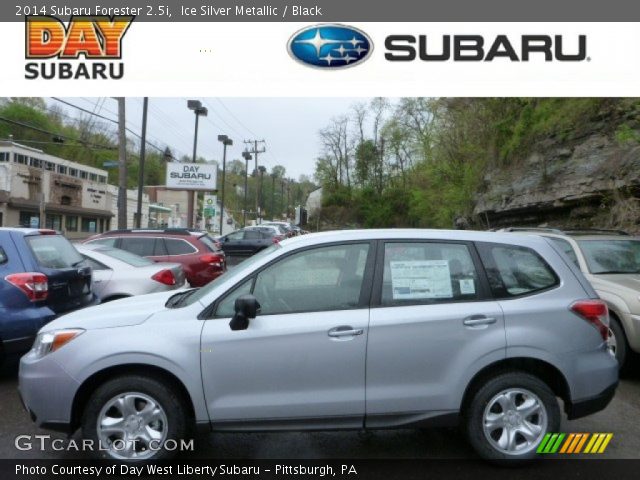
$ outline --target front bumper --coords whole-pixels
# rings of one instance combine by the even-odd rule
[[[32,419],[38,427],[67,432],[71,423],[71,416],[73,400],[80,384],[74,379],[53,359],[46,356],[37,360],[31,351],[21,358],[19,372],[19,392],[22,403]]]

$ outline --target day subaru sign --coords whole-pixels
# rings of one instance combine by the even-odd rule
[[[217,166],[210,164],[186,163],[177,163],[169,162],[167,166],[166,186],[169,188],[189,190],[206,190],[211,191],[216,189],[216,184]]]
[[[288,50],[291,56],[299,62],[315,68],[336,69],[350,67],[363,62],[371,55],[373,48],[373,43],[367,34],[360,30],[349,26],[337,24],[321,24],[307,27],[295,33],[288,42]]]

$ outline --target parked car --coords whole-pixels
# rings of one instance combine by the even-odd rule
[[[280,241],[286,239],[286,231],[281,226],[273,225],[264,225],[260,225],[252,226],[245,227],[244,230],[254,230],[266,232],[271,233],[273,237]]]
[[[91,290],[91,268],[81,265],[82,258],[66,238],[52,230],[21,228],[0,228],[0,361],[5,357],[23,353],[29,350],[39,329],[58,315],[76,309],[96,304],[98,300]]]
[[[183,267],[186,278],[190,285],[194,287],[200,287],[223,274],[226,270],[226,261],[224,253],[207,233],[175,228],[166,229],[148,229],[116,230],[93,236],[86,240],[85,244],[100,244],[122,249],[157,262],[163,262],[180,263]]]
[[[272,225],[281,227],[286,237],[292,237],[297,235],[297,233],[293,228],[291,224],[287,222],[275,221],[271,221],[269,222],[264,222],[260,225]]]
[[[485,459],[531,459],[547,432],[559,432],[561,416],[558,396],[570,420],[602,410],[613,397],[618,379],[618,363],[607,348],[608,322],[607,307],[572,262],[541,237],[483,232],[396,229],[331,232],[301,236],[275,244],[201,289],[154,294],[98,306],[62,317],[42,328],[32,351],[21,359],[19,387],[25,406],[38,426],[72,432],[81,427],[83,437],[104,447],[95,454],[113,459],[140,460],[167,458],[175,452],[148,448],[150,442],[183,439],[194,426],[216,431],[405,428],[415,426],[462,424],[474,449]]]
[[[220,245],[225,254],[238,257],[248,257],[280,241],[281,237],[271,230],[258,229],[254,228],[247,228],[230,233],[219,238]]]
[[[102,302],[110,301],[131,296],[174,290],[184,287],[185,277],[181,263],[159,263],[123,250],[98,244],[88,244],[75,247],[85,259],[84,264],[89,265],[93,272],[93,290]]]
[[[511,228],[506,230],[513,232],[533,233],[548,238],[568,255],[589,281],[600,297],[607,303],[611,317],[610,348],[614,350],[621,368],[627,365],[631,352],[640,353],[640,238],[630,236],[625,232],[613,230],[572,230]]]

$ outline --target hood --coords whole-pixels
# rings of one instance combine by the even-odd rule
[[[640,274],[600,274],[594,276],[597,282],[604,286],[617,287],[621,287],[640,292]]]
[[[137,325],[142,323],[155,313],[164,310],[167,299],[177,292],[170,291],[153,294],[136,296],[122,299],[75,311],[60,317],[44,326],[40,332],[44,332],[64,328],[82,328],[87,330]]]

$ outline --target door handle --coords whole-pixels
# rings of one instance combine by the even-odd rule
[[[353,329],[353,327],[347,326],[340,326],[330,329],[328,332],[328,336],[334,338],[338,337],[353,336],[362,335],[365,329]]]
[[[468,317],[463,320],[463,324],[466,326],[481,326],[488,325],[496,323],[497,319],[494,317],[488,317],[480,315],[475,315]]]

